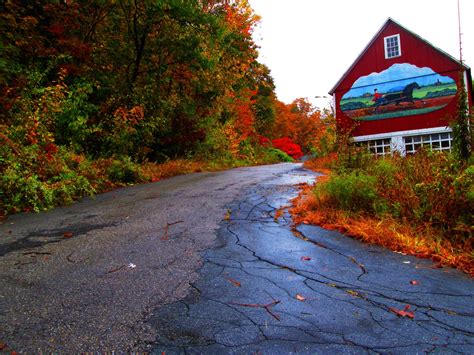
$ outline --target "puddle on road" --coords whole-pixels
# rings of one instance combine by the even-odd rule
[[[299,168],[294,170],[289,173],[278,174],[275,178],[269,181],[265,182],[265,185],[296,185],[305,183],[310,184],[314,183],[317,177],[321,174],[310,171],[302,168]]]

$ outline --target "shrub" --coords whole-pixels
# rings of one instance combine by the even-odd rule
[[[132,162],[130,157],[124,157],[112,161],[111,165],[106,170],[107,175],[112,182],[128,184],[145,180],[141,174],[140,166]]]
[[[285,138],[279,138],[272,140],[272,143],[274,147],[284,152],[290,156],[294,159],[300,159],[303,155],[303,153],[301,147],[288,137],[283,137]]]
[[[347,174],[331,176],[329,180],[325,184],[317,185],[315,192],[318,197],[324,197],[328,204],[332,205],[333,207],[353,212],[373,212],[377,209],[375,207],[379,199],[376,190],[376,177],[354,171]]]
[[[280,162],[294,162],[293,158],[283,151],[279,149],[273,148],[267,148],[266,151],[269,157],[269,162],[273,163]]]

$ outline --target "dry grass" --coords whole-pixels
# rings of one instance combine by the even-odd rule
[[[337,154],[335,153],[330,153],[329,155],[322,157],[305,161],[304,166],[305,168],[318,172],[328,175],[330,174],[330,170],[335,161],[337,161]]]
[[[155,182],[165,178],[171,177],[179,175],[186,174],[203,171],[205,167],[205,164],[201,162],[195,162],[188,160],[180,159],[175,160],[171,160],[164,163],[159,164],[155,163],[145,163],[141,166],[142,174],[150,179],[148,180]]]
[[[293,206],[290,211],[296,224],[302,223],[318,225],[323,228],[340,231],[346,235],[367,242],[383,246],[394,251],[416,256],[422,258],[429,258],[438,263],[436,267],[443,265],[455,267],[474,277],[474,259],[473,240],[468,240],[461,244],[455,245],[441,235],[428,224],[415,227],[397,220],[388,216],[380,219],[361,214],[351,216],[342,211],[326,207],[321,199],[316,197],[311,186],[305,186],[297,198],[293,200]]]

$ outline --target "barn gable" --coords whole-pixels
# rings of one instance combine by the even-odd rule
[[[460,62],[389,18],[352,65],[330,91],[335,101],[336,117],[339,126],[351,130],[355,141],[364,142],[378,154],[383,154],[396,149],[403,153],[412,151],[421,144],[429,144],[435,149],[450,149],[451,139],[450,130],[447,126],[456,109],[456,96],[459,85]],[[472,106],[472,82],[469,68],[464,65],[466,87],[468,91],[469,102]]]

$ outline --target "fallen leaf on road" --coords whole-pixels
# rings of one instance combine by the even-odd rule
[[[349,290],[345,290],[345,292],[353,296],[357,297],[361,297],[361,296],[357,291]]]
[[[224,215],[224,220],[229,221],[231,217],[231,212],[233,212],[229,209],[228,208],[225,217]]]
[[[405,306],[405,310],[399,310],[395,308],[390,307],[389,310],[399,316],[406,317],[413,319],[415,316],[413,312],[407,311],[411,308],[409,307],[411,306],[407,305]]]
[[[121,270],[127,266],[125,265],[121,265],[121,266],[111,269],[106,272],[106,274],[117,272],[117,271]]]
[[[63,235],[64,238],[71,238],[73,235],[73,233],[71,232],[65,232]]]
[[[301,301],[305,301],[306,299],[305,297],[299,294],[297,294],[296,297],[297,300]]]
[[[277,209],[274,215],[274,221],[277,222],[278,222],[278,219],[283,216],[283,211],[280,207],[280,209]]]
[[[419,283],[419,282],[415,280],[411,280],[410,283],[412,285],[418,285]]]
[[[230,304],[236,305],[240,306],[245,307],[262,308],[266,310],[269,315],[270,315],[278,321],[280,321],[280,318],[278,314],[274,313],[270,308],[280,303],[282,301],[278,301],[276,300],[271,303],[267,304],[249,304],[235,303],[231,302]]]
[[[241,287],[241,283],[231,278],[226,278],[226,280],[230,282],[237,287]]]
[[[303,261],[310,261],[311,259],[311,258],[306,256],[302,256],[300,259]]]
[[[184,223],[184,221],[175,221],[177,222],[174,222],[170,223],[168,221],[165,227],[165,231],[164,236],[160,239],[163,240],[168,240],[169,237],[168,234],[169,227],[180,223]]]

